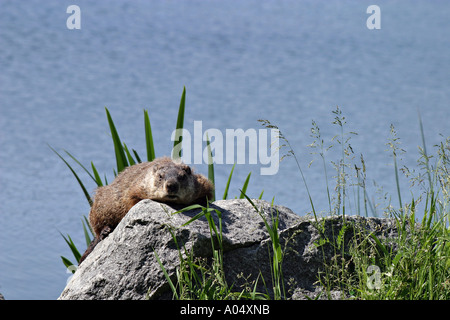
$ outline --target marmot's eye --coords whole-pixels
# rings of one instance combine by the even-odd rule
[[[163,178],[163,175],[160,173],[159,172],[158,177],[158,178],[160,182]]]
[[[180,180],[182,181],[186,180],[187,176],[186,174],[180,174],[179,177]]]

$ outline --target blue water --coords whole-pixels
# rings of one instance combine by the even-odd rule
[[[450,67],[449,15],[450,1],[375,1],[381,10],[381,30],[368,30],[366,8],[374,1],[40,1],[10,1],[0,0],[0,291],[8,299],[54,299],[58,297],[69,276],[60,260],[61,255],[71,258],[71,254],[59,233],[69,234],[81,248],[84,243],[80,218],[89,213],[89,207],[78,185],[67,168],[49,148],[47,143],[62,153],[65,148],[88,167],[91,161],[112,180],[115,161],[104,108],[108,106],[122,139],[145,157],[143,109],[149,109],[157,156],[170,155],[171,145],[170,136],[175,126],[180,96],[185,85],[187,90],[185,127],[191,131],[195,120],[203,120],[203,128],[232,129],[261,129],[258,119],[267,119],[278,125],[296,152],[318,211],[328,209],[324,175],[319,156],[309,169],[312,149],[305,147],[314,140],[310,137],[311,120],[317,121],[327,145],[339,131],[331,111],[339,105],[346,118],[345,130],[359,132],[350,139],[357,163],[362,152],[367,166],[367,184],[374,203],[388,203],[384,191],[392,195],[392,204],[397,204],[392,161],[386,145],[390,124],[394,124],[406,153],[401,156],[403,165],[414,168],[421,142],[418,115],[420,109],[429,150],[442,139],[439,134],[449,137]],[[276,176],[260,176],[258,165],[240,165],[236,167],[230,195],[236,196],[248,173],[252,172],[248,193],[256,198],[264,189],[264,198],[289,207],[301,216],[311,210],[299,171],[292,157],[283,160]],[[81,30],[67,30],[67,6],[77,4],[81,10]],[[217,195],[222,195],[231,165],[216,165]],[[339,145],[326,154],[327,160],[339,159]],[[404,198],[410,197],[407,178],[402,177]],[[86,175],[80,174],[91,192],[95,186]],[[328,167],[331,189],[335,186],[333,167]],[[197,171],[207,173],[206,165],[196,165]],[[383,215],[381,204],[376,213]]]

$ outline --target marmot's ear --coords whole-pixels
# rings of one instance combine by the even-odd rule
[[[158,164],[154,164],[151,168],[152,172],[155,173],[160,169],[160,165]]]
[[[183,167],[183,170],[187,173],[185,174],[191,175],[192,171],[190,167],[186,165]]]
[[[213,183],[208,179],[202,175],[198,174],[195,175],[196,179],[196,183],[198,186],[199,191],[198,196],[199,200],[201,198],[208,198],[208,200],[212,200],[214,187]]]

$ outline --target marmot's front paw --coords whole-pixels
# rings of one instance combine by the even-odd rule
[[[113,230],[111,227],[107,226],[105,226],[102,230],[99,236],[99,239],[100,241],[106,238]]]

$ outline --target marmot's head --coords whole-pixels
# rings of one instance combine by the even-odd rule
[[[191,204],[201,197],[211,199],[213,187],[209,180],[203,176],[198,174],[194,174],[192,169],[186,164],[179,162],[175,162],[168,158],[161,158],[154,161],[154,164],[147,176],[147,183],[146,187],[151,191],[151,199],[162,202],[168,202],[182,204]]]

